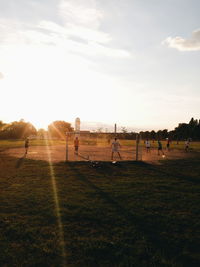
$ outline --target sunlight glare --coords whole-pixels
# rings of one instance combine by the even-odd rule
[[[54,199],[56,213],[58,226],[60,243],[62,253],[63,263],[63,267],[67,266],[66,261],[66,255],[65,246],[64,233],[62,221],[61,216],[60,206],[57,189],[56,179],[52,163],[51,155],[49,145],[48,140],[49,139],[45,138],[46,143],[46,147],[48,158],[49,165],[51,177],[52,186]]]

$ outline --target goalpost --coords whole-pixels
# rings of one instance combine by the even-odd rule
[[[71,161],[76,161],[81,159],[85,161],[112,161],[111,159],[112,147],[111,149],[112,143],[111,139],[114,140],[115,136],[107,139],[103,138],[97,138],[95,133],[90,133],[88,137],[87,135],[75,132],[66,132],[66,139],[65,160],[66,162]],[[120,150],[119,149],[123,161],[142,161],[142,146],[139,133],[137,135],[135,141],[133,139],[127,147],[125,140],[118,138],[119,142],[122,146]],[[74,142],[77,136],[78,137],[79,143],[78,151],[76,153]],[[114,155],[117,161],[119,160],[116,152]]]
[[[87,161],[91,160],[92,161],[111,161],[111,154],[112,150],[111,147],[112,145],[111,140],[117,137],[119,141],[122,146],[120,153],[122,157],[122,160],[129,161],[138,161],[142,160],[142,148],[140,140],[140,136],[137,132],[135,141],[134,143],[134,139],[126,140],[128,139],[123,139],[123,135],[120,139],[120,133],[117,133],[117,124],[114,125],[114,132],[110,133],[101,133],[93,132],[84,133],[88,131],[80,131],[80,120],[78,117],[75,121],[75,131],[71,132],[66,132],[66,143],[65,160],[66,162],[70,161],[76,161],[81,159]],[[77,136],[79,145],[78,150],[76,151],[74,142]],[[117,155],[116,153],[115,157],[118,162]]]
[[[136,161],[142,160],[142,150],[141,143],[140,140],[141,142],[140,138],[140,134],[137,134],[136,137]]]

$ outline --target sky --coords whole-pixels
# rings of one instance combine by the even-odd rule
[[[94,127],[104,127],[108,128],[115,123],[128,129],[154,130],[163,129],[173,130],[180,122],[189,122],[191,117],[200,119],[200,0],[16,0],[0,0],[0,94],[1,98],[0,111],[0,120],[7,122],[23,119],[32,123],[38,128],[44,128],[54,120],[63,120],[73,123],[76,117],[80,117],[84,129]]]

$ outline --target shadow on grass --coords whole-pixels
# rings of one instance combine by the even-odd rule
[[[77,164],[69,164],[69,167],[74,173],[78,180],[94,190],[97,196],[113,207],[118,216],[126,220],[127,229],[131,225],[135,227],[138,236],[140,240],[143,240],[146,248],[144,254],[141,255],[141,263],[144,259],[146,266],[177,266],[197,266],[197,259],[193,259],[190,254],[184,255],[185,238],[180,236],[182,239],[183,243],[170,236],[166,235],[168,227],[174,223],[175,223],[174,218],[165,217],[161,214],[157,214],[147,212],[147,214],[141,213],[134,213],[124,204],[119,201],[119,200],[103,190],[92,181],[89,176],[80,171]],[[114,170],[118,171],[119,176],[126,175],[126,169],[132,166],[138,167],[148,172],[149,171],[153,175],[158,178],[160,173],[163,176],[175,178],[189,182],[199,183],[196,180],[189,176],[185,176],[180,173],[176,173],[170,172],[165,169],[170,168],[170,164],[174,164],[176,170],[178,163],[166,162],[166,165],[160,166],[156,166],[143,162],[131,162],[129,163],[122,163],[118,166],[114,166],[105,164],[105,167],[96,171],[100,172],[104,172],[104,180],[106,177],[107,169],[110,166],[110,173]],[[113,252],[115,256],[119,254],[119,248],[115,247],[115,252]],[[130,238],[134,243],[135,237],[130,234]],[[182,225],[178,225],[176,229],[182,229]],[[130,255],[124,251],[125,254],[128,258]],[[123,251],[125,244],[121,248]],[[126,266],[132,266],[131,264]],[[145,266],[141,264],[140,266]],[[137,251],[137,244],[136,249]]]
[[[190,174],[186,175],[180,172],[177,172],[177,169],[180,170],[178,169],[182,170],[184,173],[184,168],[190,168],[190,161],[186,160],[169,160],[167,163],[167,167],[165,164],[161,166],[157,166],[149,164],[145,164],[147,165],[145,167],[151,171],[165,176],[177,179],[182,181],[191,182],[196,184],[200,184],[200,180],[198,178],[200,177],[195,177]],[[169,172],[169,171],[165,169],[170,167],[173,167],[173,172]],[[198,166],[200,163],[200,162],[198,159],[196,163]],[[195,162],[193,160],[192,164],[193,166]],[[179,169],[178,168],[179,165]],[[176,167],[177,165],[177,168]]]
[[[15,167],[18,168],[20,168],[23,163],[25,159],[27,154],[25,152],[24,155],[20,158],[17,160],[16,165]]]
[[[144,175],[151,173],[156,178],[164,176],[169,177],[175,177],[173,171],[169,172],[171,162],[166,162],[166,165],[156,166],[142,162],[123,162],[116,166],[108,162],[104,164],[99,168],[95,169],[87,162],[84,163],[78,162],[67,164],[67,173],[75,177],[75,183],[81,182],[94,190],[97,196],[113,207],[117,215],[116,220],[120,217],[125,219],[125,226],[119,225],[122,233],[118,242],[113,244],[104,243],[100,239],[94,240],[84,240],[78,239],[77,249],[77,253],[74,253],[76,247],[76,242],[70,244],[75,246],[74,250],[70,248],[73,251],[71,259],[77,260],[83,256],[82,265],[73,265],[76,266],[144,266],[198,266],[195,261],[193,264],[190,254],[183,254],[186,246],[186,239],[182,237],[183,244],[178,240],[168,238],[168,234],[167,227],[172,223],[171,219],[163,221],[162,214],[146,213],[134,213],[126,205],[119,201],[116,197],[102,189],[100,185],[95,184],[91,178],[88,169],[92,170],[92,178],[98,172],[102,174],[103,179],[110,179],[109,175],[113,178],[126,176],[126,170],[130,171],[129,177],[137,176],[140,171]],[[21,170],[31,174],[37,164],[38,170],[42,170],[41,175],[47,176],[42,167],[49,167],[48,163],[44,161],[37,161],[28,159],[25,161],[30,162],[29,169]],[[62,167],[60,170],[62,177],[65,172],[64,163],[53,164],[54,167]],[[145,249],[139,252],[140,246],[135,242],[138,238],[144,243]],[[124,227],[130,227],[128,241],[125,240]],[[17,161],[17,164],[18,168],[24,163],[25,155]],[[109,264],[102,264],[101,257],[105,256]],[[132,224],[137,231],[137,238],[133,236],[135,232],[131,229]],[[87,254],[91,259],[92,264],[86,264]],[[138,251],[139,257],[138,261],[135,265],[134,262],[137,256],[135,251]],[[121,263],[123,255],[128,262]],[[192,246],[198,247],[192,239]],[[177,169],[178,164],[174,163],[175,169]],[[180,180],[183,174],[178,174]],[[137,173],[131,171],[137,169]],[[186,175],[187,181],[191,181]],[[59,175],[57,178],[62,182]],[[114,265],[110,260],[113,259]],[[110,222],[109,227],[113,225]],[[141,200],[141,208],[143,204]],[[95,216],[95,213],[90,216]],[[85,193],[83,187],[83,194]],[[117,263],[119,259],[119,264]]]
[[[147,221],[147,218],[142,215],[137,214],[133,214],[130,210],[119,203],[119,201],[112,197],[111,197],[109,193],[104,191],[96,185],[91,181],[81,172],[72,164],[70,164],[70,168],[75,174],[78,180],[84,183],[95,191],[98,196],[114,208],[118,215],[123,217],[127,223],[127,226],[133,225],[137,232],[137,236],[140,236],[140,239],[144,241],[146,248],[146,254],[144,256],[151,266],[152,263],[153,266],[159,262],[167,260],[163,251],[168,250],[170,244],[166,244],[166,240],[162,239],[159,234],[159,227],[157,227],[158,222],[151,219]],[[140,166],[146,166],[146,163],[139,162],[141,163],[134,163]],[[167,253],[171,254],[171,250]],[[155,258],[155,254],[157,254],[157,258]]]

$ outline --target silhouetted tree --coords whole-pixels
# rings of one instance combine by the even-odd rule
[[[40,128],[37,132],[37,136],[42,139],[43,139],[47,136],[48,132],[45,130],[41,128],[41,130]]]
[[[23,121],[25,120],[21,120],[19,121],[15,121],[9,124],[6,124],[3,128],[3,129],[0,133],[1,140],[2,138],[20,139],[25,138],[31,135],[35,135],[37,132],[36,128],[30,123],[28,122]]]
[[[50,136],[50,137],[54,137],[64,139],[66,136],[66,132],[73,132],[73,128],[72,128],[70,123],[63,121],[55,121],[51,123],[48,127],[48,132]]]
[[[38,137],[48,133],[52,137],[61,138],[65,138],[67,132],[73,132],[73,128],[72,128],[70,123],[63,121],[55,121],[48,126],[48,132],[40,128],[37,132],[34,126],[30,123],[23,120],[17,121],[7,124],[0,120],[0,138],[5,139],[14,138],[12,139],[24,138],[28,136],[38,133]],[[141,131],[140,135],[143,140],[148,138],[152,140],[157,139],[163,139],[170,138],[170,140],[184,140],[190,138],[193,140],[200,140],[200,120],[192,118],[188,123],[181,123],[173,130],[168,132],[167,129],[155,131],[154,130],[150,131]],[[122,127],[122,132],[117,134],[118,138],[131,139],[135,139],[137,134],[133,132],[129,133],[125,127]],[[100,128],[92,134],[91,137],[105,137],[105,135],[102,131],[102,128]],[[116,135],[113,133],[107,133],[106,136],[108,139],[112,139]]]
[[[3,128],[6,126],[6,122],[5,124],[4,122],[0,120],[0,131],[4,129]]]

